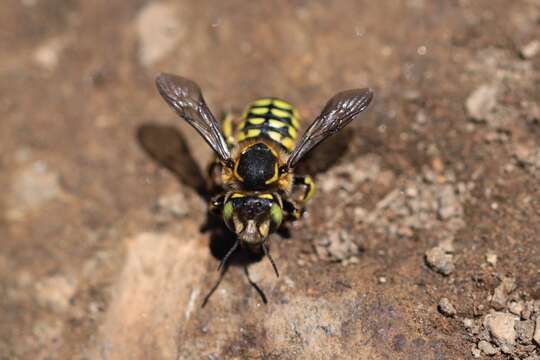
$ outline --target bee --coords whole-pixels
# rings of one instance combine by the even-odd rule
[[[209,167],[209,188],[216,194],[210,199],[209,208],[211,212],[220,216],[227,227],[238,236],[234,244],[223,258],[217,270],[222,270],[231,254],[241,245],[257,253],[263,252],[271,263],[276,274],[279,278],[278,269],[269,251],[269,235],[277,231],[284,222],[300,219],[307,203],[315,193],[315,185],[311,177],[294,174],[294,169],[307,153],[323,141],[343,128],[367,108],[373,97],[373,91],[367,88],[342,91],[333,96],[298,141],[299,117],[297,110],[286,101],[276,98],[261,98],[250,104],[235,129],[232,116],[226,116],[221,127],[206,104],[199,86],[195,82],[179,76],[162,73],[156,79],[157,89],[169,106],[195,129],[215,152],[216,158]]]

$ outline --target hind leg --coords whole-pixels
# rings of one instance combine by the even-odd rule
[[[283,209],[288,216],[289,220],[293,221],[297,220],[301,218],[305,210],[305,206],[308,201],[312,198],[315,192],[315,185],[311,177],[307,176],[295,175],[293,178],[293,185],[292,194],[290,199],[283,199]]]
[[[296,200],[303,205],[313,197],[315,193],[316,189],[315,183],[310,176],[306,175],[295,175],[293,179],[293,193],[299,193],[299,198]]]

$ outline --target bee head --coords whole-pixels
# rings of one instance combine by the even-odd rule
[[[241,241],[249,246],[253,246],[262,245],[270,233],[275,232],[280,225],[283,217],[282,208],[271,194],[260,194],[252,195],[240,193],[233,193],[225,203],[223,209],[223,219],[228,228],[235,233]]]

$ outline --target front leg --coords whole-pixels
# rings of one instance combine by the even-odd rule
[[[222,193],[215,196],[209,201],[209,205],[208,207],[211,213],[215,214],[216,216],[221,217],[222,213],[223,206],[224,204],[225,194]]]

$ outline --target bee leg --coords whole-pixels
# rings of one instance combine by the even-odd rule
[[[301,198],[298,200],[303,204],[305,203],[312,198],[315,193],[316,189],[315,183],[314,182],[310,176],[306,175],[305,176],[301,175],[295,175],[293,178],[293,187],[295,187],[304,186],[305,188]]]
[[[230,149],[231,148],[233,147],[235,143],[235,139],[233,133],[233,116],[231,113],[227,113],[224,118],[222,124],[224,137]]]
[[[287,219],[291,221],[295,221],[300,219],[302,216],[304,212],[304,208],[300,208],[295,205],[292,201],[285,199],[283,199],[283,209],[287,215]]]

